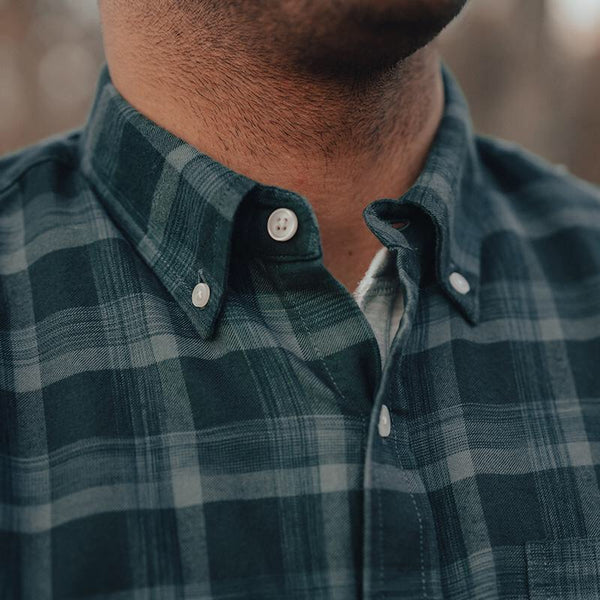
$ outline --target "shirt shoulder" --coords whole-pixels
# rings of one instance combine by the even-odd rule
[[[34,197],[38,194],[49,191],[57,194],[61,194],[61,186],[56,184],[67,183],[68,178],[79,173],[79,142],[81,131],[75,130],[44,139],[36,143],[0,157],[0,212],[6,209],[7,198],[17,195],[23,200]]]
[[[483,257],[489,279],[507,277],[506,270],[510,264],[510,275],[522,281],[543,279],[548,286],[563,290],[566,283],[572,289],[589,290],[591,285],[596,285],[600,271],[600,187],[574,176],[563,166],[553,164],[513,143],[479,136],[477,140],[482,185],[478,189],[479,198],[485,202],[485,212]]]
[[[9,302],[5,289],[19,290],[19,297],[26,293],[27,285],[51,281],[64,283],[61,277],[81,259],[95,243],[109,237],[117,237],[118,233],[103,209],[94,190],[81,169],[80,146],[80,131],[71,131],[42,141],[0,158],[0,304]],[[16,315],[20,310],[11,304],[13,318],[20,322]]]
[[[578,205],[593,210],[600,210],[600,186],[586,181],[570,173],[565,165],[555,164],[513,142],[478,134],[476,140],[480,158],[484,171],[484,177],[488,186],[516,203],[533,205],[539,203],[541,207],[548,209],[563,207],[566,201],[572,206]]]

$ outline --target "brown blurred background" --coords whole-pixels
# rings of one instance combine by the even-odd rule
[[[445,59],[460,81],[469,101],[477,131],[513,140],[556,163],[566,165],[574,174],[600,184],[600,0],[472,0],[463,14],[442,36],[442,47]],[[96,0],[0,0],[0,154],[12,151],[43,137],[79,126],[87,116],[103,56]]]

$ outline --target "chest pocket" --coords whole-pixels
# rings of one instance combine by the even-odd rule
[[[600,537],[590,539],[569,539],[534,541],[528,542],[525,547],[527,564],[529,593],[530,600],[597,600],[600,596]]]

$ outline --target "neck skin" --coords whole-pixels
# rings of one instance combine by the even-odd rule
[[[137,26],[133,15],[128,19],[121,8],[118,15],[103,11],[105,49],[112,80],[123,97],[145,116],[227,167],[265,185],[278,186],[300,194],[310,202],[318,220],[325,267],[352,293],[381,244],[366,226],[361,213],[368,203],[378,198],[398,198],[413,184],[422,168],[443,112],[443,90],[439,58],[431,44],[371,81],[360,85],[306,78],[285,66],[285,60],[274,61],[262,52],[228,50],[227,43],[208,35],[161,35],[161,27]]]

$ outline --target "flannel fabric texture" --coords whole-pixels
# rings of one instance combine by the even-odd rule
[[[404,313],[384,362],[372,329],[353,297],[323,265],[318,223],[307,199],[288,190],[257,183],[204,155],[141,115],[118,94],[104,66],[91,113],[83,128],[39,143],[0,160],[0,599],[45,599],[173,600],[586,599],[599,597],[600,581],[600,200],[599,190],[509,143],[474,134],[462,91],[444,66],[445,112],[422,172],[410,190],[400,198],[374,198],[363,211],[366,225],[392,254],[403,294]],[[266,225],[270,213],[281,206],[293,210],[300,221],[296,235],[285,243],[270,238]],[[210,299],[203,309],[192,304],[192,290],[199,281],[210,285]],[[392,415],[389,436],[377,432],[382,404]],[[452,286],[459,272],[470,286]]]

